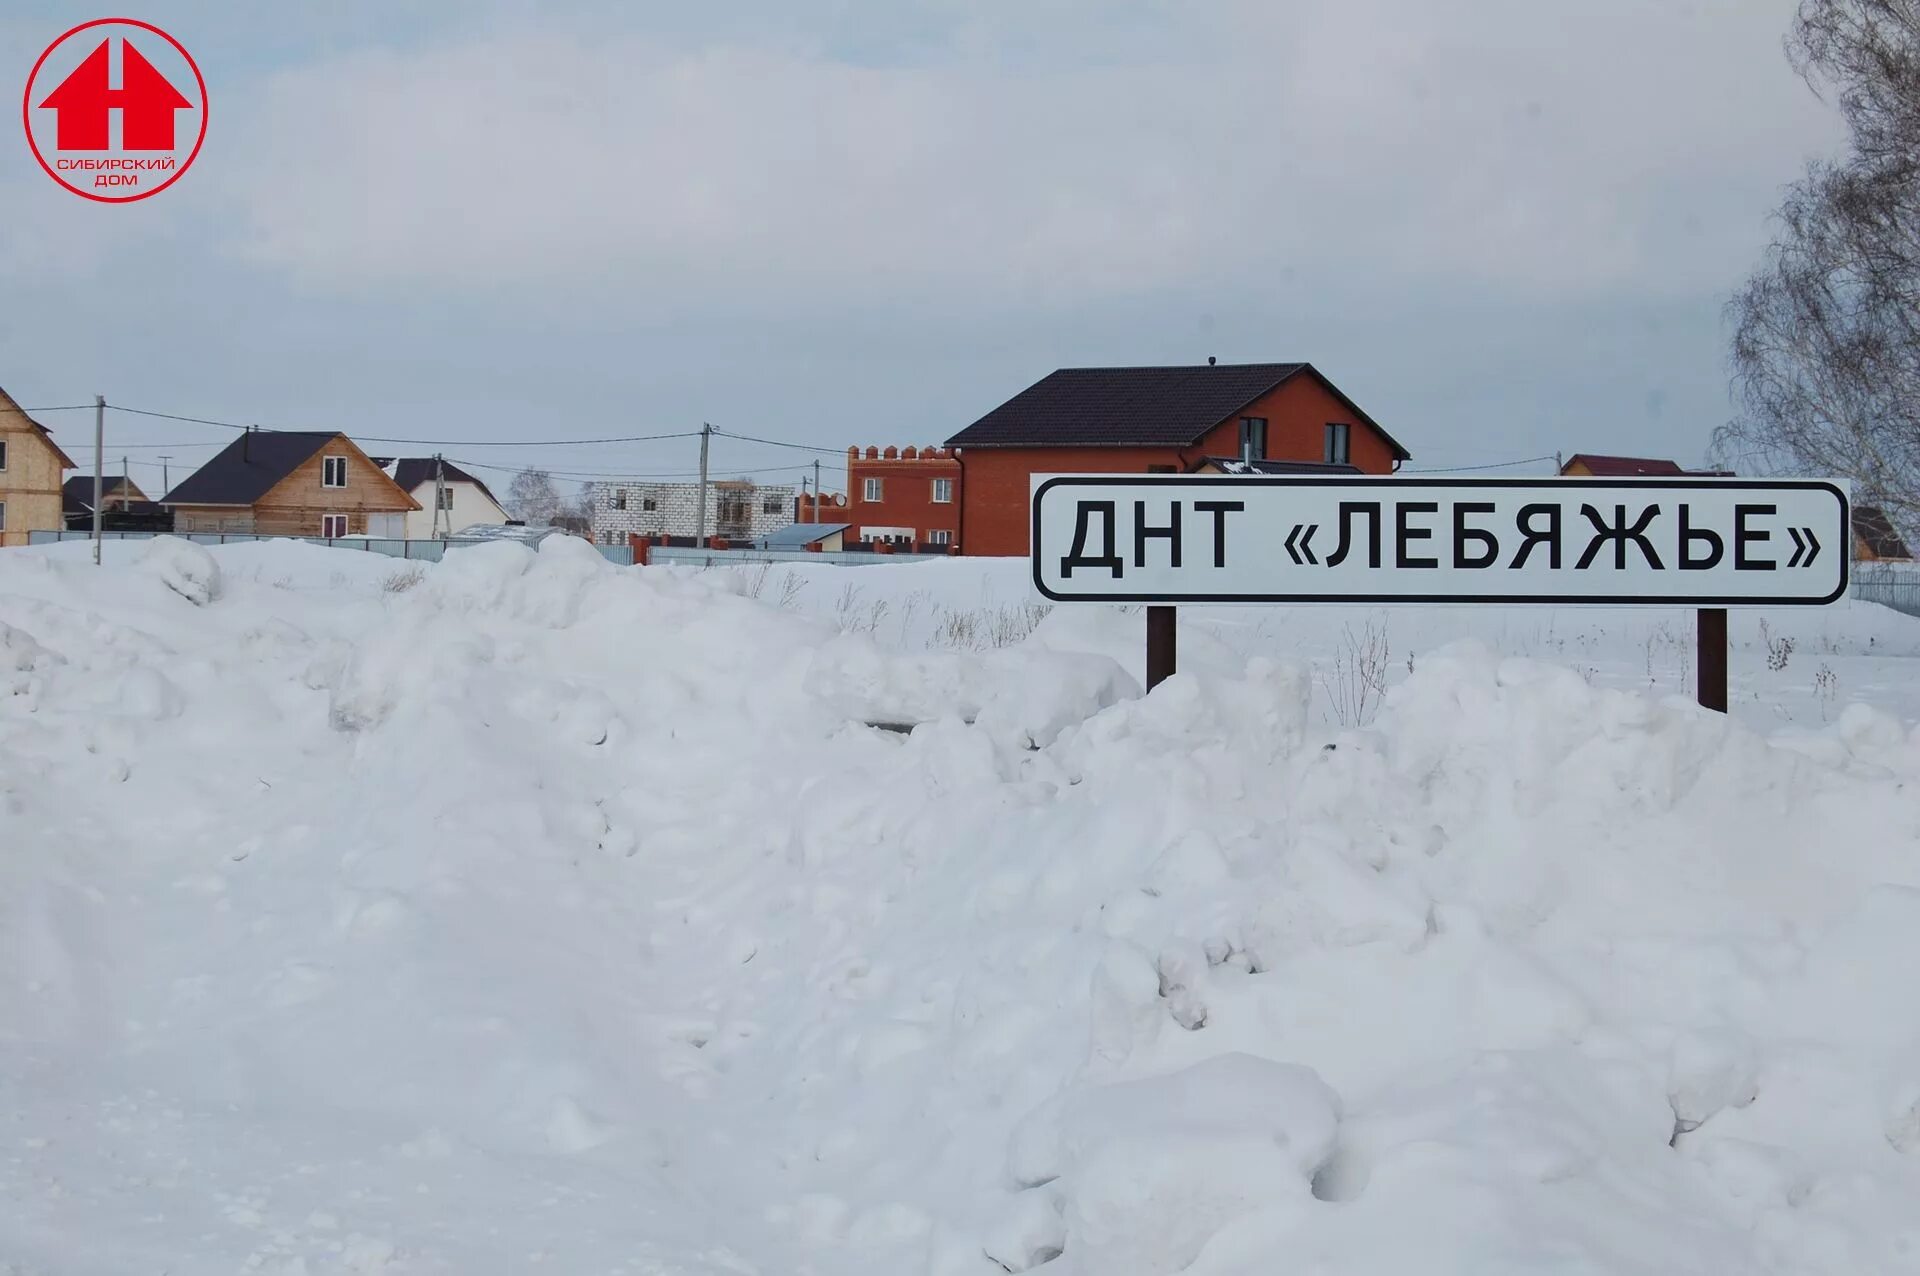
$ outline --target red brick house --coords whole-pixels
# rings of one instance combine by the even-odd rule
[[[883,450],[869,446],[863,456],[858,449],[849,447],[847,465],[847,505],[843,514],[856,540],[901,545],[917,544],[936,550],[958,543],[961,469],[958,461],[946,448],[887,447]]]
[[[1317,369],[1306,363],[1062,369],[1054,372],[950,438],[947,446],[958,451],[960,511],[956,538],[964,554],[1012,557],[1028,553],[1031,475],[1042,473],[1187,473],[1220,458],[1346,467],[1368,474],[1390,474],[1410,454]]]

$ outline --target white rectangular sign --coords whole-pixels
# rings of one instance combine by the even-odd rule
[[[1121,476],[1109,475],[1034,476],[1030,562],[1037,590],[1052,600],[1144,603],[1233,602],[1469,603],[1715,607],[1829,604],[1846,595],[1851,545],[1849,503],[1845,485],[1825,480],[1341,478],[1262,476]]]

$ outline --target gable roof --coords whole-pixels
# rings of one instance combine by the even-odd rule
[[[94,492],[94,480],[92,475],[81,475],[67,479],[62,486],[63,509],[67,511],[91,511]],[[123,483],[132,488],[135,493],[141,493],[138,485],[130,482],[122,475],[103,475],[101,491],[102,499],[118,495]],[[144,493],[136,499],[144,500]]]
[[[1885,512],[1880,507],[1855,505],[1852,509],[1852,531],[1874,557],[1881,559],[1905,561],[1912,559],[1911,552]]]
[[[1409,459],[1405,449],[1309,363],[1269,363],[1259,364],[1057,369],[947,440],[948,447],[1067,447],[1191,446],[1243,408],[1297,375],[1309,374],[1388,444],[1397,460]]]
[[[1189,468],[1189,472],[1197,472],[1210,465],[1220,473],[1230,475],[1324,475],[1331,476],[1358,475],[1364,473],[1358,467],[1348,463],[1327,463],[1258,459],[1249,461],[1236,457],[1209,457],[1202,458]]]
[[[0,416],[15,416],[39,436],[52,451],[62,469],[77,468],[76,463],[58,445],[52,438],[47,428],[27,415],[25,411],[4,389],[0,387]]]
[[[1562,473],[1577,463],[1584,464],[1593,476],[1612,477],[1679,477],[1687,472],[1676,462],[1665,459],[1610,456],[1577,453],[1567,458]]]
[[[411,495],[421,485],[434,483],[436,458],[430,457],[370,458],[374,465],[385,470],[398,486]],[[443,468],[447,482],[466,482],[473,485],[497,506],[501,504],[482,480],[450,462],[441,460],[436,463]]]
[[[252,430],[241,435],[162,498],[163,504],[214,505],[251,505],[330,442],[343,436],[338,432]]]

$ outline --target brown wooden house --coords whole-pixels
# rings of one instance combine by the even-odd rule
[[[31,530],[56,531],[63,528],[62,501],[63,472],[76,464],[53,441],[45,427],[32,419],[0,388],[0,546],[25,546]]]
[[[1852,527],[1854,538],[1854,559],[1859,562],[1913,562],[1912,553],[1890,518],[1881,507],[1870,505],[1854,505],[1852,509]]]
[[[248,431],[168,493],[161,503],[172,508],[176,533],[227,532],[282,536],[346,536],[405,537],[406,514],[421,506],[343,434],[333,432],[253,431]]]

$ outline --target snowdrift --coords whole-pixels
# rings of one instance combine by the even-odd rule
[[[1920,787],[1920,734],[1890,715],[1856,705],[1829,728],[1764,736],[1681,703],[1593,687],[1575,672],[1465,643],[1422,655],[1369,730],[1327,729],[1303,673],[1264,660],[1176,678],[1148,697],[1109,655],[1129,617],[1092,612],[996,652],[914,652],[743,596],[738,577],[611,568],[582,543],[462,549],[428,570],[310,546],[152,547],[97,568],[63,554],[0,554],[0,1271],[861,1273],[1246,1276],[1264,1272],[1903,1273],[1920,1266]]]

